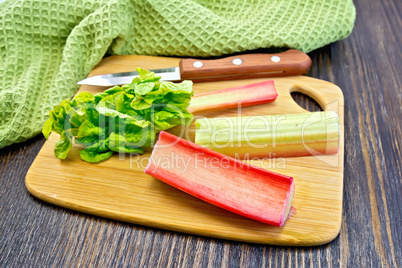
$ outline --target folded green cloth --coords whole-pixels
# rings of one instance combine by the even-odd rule
[[[237,0],[115,0],[108,1],[92,0],[9,0],[0,4],[0,148],[29,139],[35,135],[39,134],[51,108],[62,100],[73,96],[78,89],[77,82],[85,77],[105,54],[135,54],[191,56],[215,56],[248,50],[272,47],[284,47],[293,48],[308,52],[346,37],[352,30],[355,18],[355,9],[352,0],[263,0],[259,1]]]

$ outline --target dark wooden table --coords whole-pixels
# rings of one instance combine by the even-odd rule
[[[45,141],[42,135],[23,143],[8,147],[0,150],[0,267],[86,266],[161,267],[171,266],[190,267],[260,267],[402,267],[401,237],[402,233],[402,162],[402,137],[401,28],[401,1],[369,1],[360,0],[355,2],[357,10],[357,19],[353,33],[346,39],[310,53],[313,63],[310,76],[330,81],[342,88],[345,96],[345,162],[344,195],[342,228],[338,237],[327,245],[306,248],[267,246],[219,240],[144,227],[91,216],[57,207],[43,202],[30,195],[24,185],[25,174]],[[302,96],[296,94],[297,101],[311,109],[317,109],[316,105]]]

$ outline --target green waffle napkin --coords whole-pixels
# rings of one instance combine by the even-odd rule
[[[17,142],[21,142],[39,134],[51,108],[62,100],[73,96],[78,89],[77,82],[85,77],[105,54],[134,54],[190,56],[216,56],[260,48],[279,47],[293,48],[308,52],[346,37],[352,30],[355,18],[355,9],[352,0],[275,0],[248,1],[244,0],[131,0],[78,0],[10,0],[0,3],[0,148]]]

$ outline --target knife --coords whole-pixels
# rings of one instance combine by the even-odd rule
[[[263,53],[255,54],[245,54],[218,59],[210,59],[206,60],[189,58],[180,60],[179,67],[149,70],[161,77],[161,80],[168,81],[172,81],[193,80],[193,82],[201,82],[255,78],[261,78],[279,76],[285,76],[300,75],[306,73],[311,65],[311,60],[308,55],[298,50],[291,49],[284,52],[272,54]],[[116,73],[92,76],[77,83],[83,85],[108,86],[128,84],[139,75],[137,71],[130,72]]]

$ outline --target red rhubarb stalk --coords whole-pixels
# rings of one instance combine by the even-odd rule
[[[278,94],[273,81],[271,80],[266,81],[220,90],[197,94],[193,97],[187,110],[192,113],[207,110],[212,110],[227,109],[254,105],[272,102],[277,98]]]
[[[219,207],[255,220],[276,226],[283,226],[288,218],[294,192],[294,178],[257,167],[237,160],[162,131],[144,172],[162,181],[187,193]],[[179,157],[183,161],[176,161]]]

